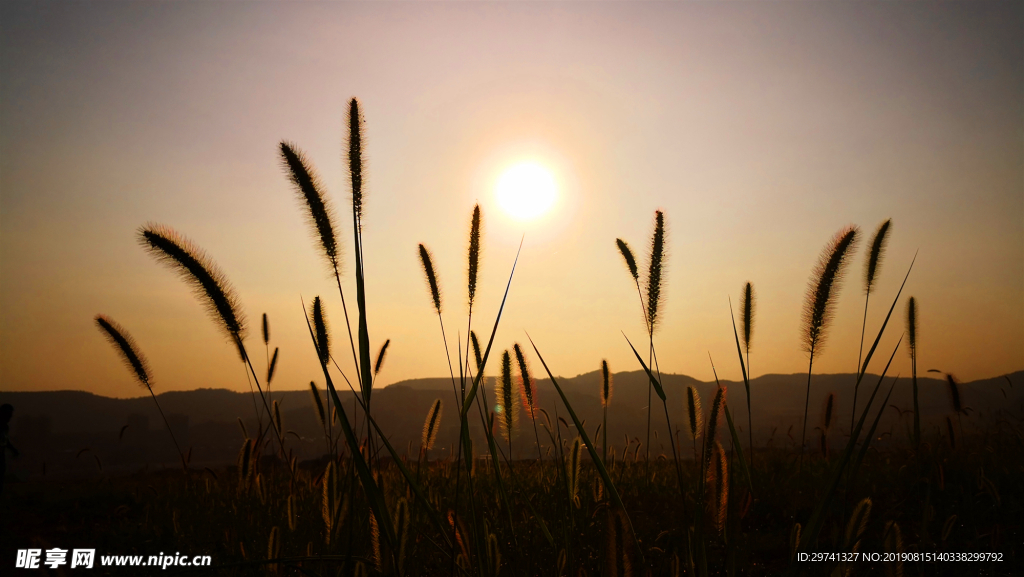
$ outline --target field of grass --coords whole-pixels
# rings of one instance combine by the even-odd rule
[[[87,546],[103,554],[154,555],[160,552],[211,555],[218,574],[346,575],[353,574],[397,574],[393,555],[371,529],[368,506],[347,459],[337,460],[337,479],[328,479],[326,498],[323,477],[326,463],[308,464],[290,471],[284,463],[269,458],[243,479],[236,468],[218,471],[171,471],[93,482],[11,484],[6,487],[2,515],[14,523],[5,527],[3,559],[11,559],[14,547]],[[475,468],[476,529],[495,543],[479,551],[472,535],[474,518],[464,512],[456,540],[457,574],[544,575],[694,575],[689,553],[693,543],[698,471],[691,460],[683,465],[686,499],[680,498],[673,463],[661,459],[652,464],[649,483],[642,460],[614,461],[609,467],[639,541],[642,559],[629,540],[615,537],[614,516],[595,469],[585,460],[579,474],[577,500],[570,508],[555,461],[518,461],[501,469],[511,506],[505,510],[488,460],[478,459]],[[1003,562],[855,563],[848,568],[851,575],[1014,575],[1023,567],[1024,452],[1018,435],[1009,432],[967,439],[955,450],[947,444],[869,453],[859,475],[829,513],[812,551],[1003,553]],[[744,480],[732,478],[723,523],[709,509],[706,542],[709,575],[778,575],[794,568],[810,575],[833,574],[837,563],[791,563],[793,524],[804,522],[822,495],[831,463],[818,453],[797,473],[795,453],[758,451],[755,462],[752,500]],[[449,574],[452,553],[393,465],[384,463],[378,478],[391,511],[403,500],[411,505],[400,562],[406,575]],[[454,462],[424,464],[417,477],[436,511],[453,510]],[[854,543],[847,538],[854,506],[870,497],[871,508]],[[268,560],[282,559],[276,569]],[[333,503],[334,518],[325,515]]]
[[[808,372],[800,442],[793,451],[756,446],[752,433],[759,409],[751,404],[748,368],[755,334],[756,296],[752,282],[744,284],[733,329],[744,388],[727,398],[722,386],[703,404],[692,386],[683,398],[667,398],[657,360],[656,331],[665,321],[660,305],[665,235],[664,213],[656,210],[645,272],[626,241],[615,239],[639,298],[648,339],[629,344],[648,381],[647,433],[621,454],[605,454],[606,419],[590,436],[533,340],[500,353],[492,345],[515,274],[514,263],[497,317],[473,324],[482,216],[475,206],[469,226],[466,341],[454,343],[445,332],[442,294],[427,246],[418,245],[430,297],[451,367],[452,398],[436,402],[426,416],[418,454],[400,454],[372,418],[373,381],[384,363],[389,341],[371,354],[363,276],[362,117],[355,98],[349,104],[347,158],[351,186],[355,303],[351,317],[342,286],[336,216],[312,168],[293,144],[281,143],[281,155],[341,298],[312,298],[307,311],[310,343],[319,360],[326,391],[310,384],[329,457],[302,464],[290,453],[278,403],[269,393],[278,351],[271,358],[268,318],[261,325],[268,366],[257,372],[246,346],[247,324],[239,298],[207,253],[167,226],[146,225],[137,237],[143,248],[186,280],[235,349],[248,373],[257,429],[246,431],[235,468],[216,470],[189,468],[191,452],[179,444],[164,418],[183,470],[88,482],[11,484],[2,500],[4,558],[18,548],[95,547],[100,555],[210,554],[220,574],[561,576],[730,575],[1013,575],[1021,569],[1024,467],[1020,422],[1003,419],[965,437],[962,420],[971,418],[954,377],[946,375],[951,401],[945,432],[923,436],[919,422],[916,350],[918,308],[913,298],[905,301],[905,334],[892,352],[877,350],[904,292],[901,284],[877,333],[867,330],[867,314],[892,222],[882,222],[869,244],[864,275],[865,312],[849,435],[832,451],[827,439],[847,417],[826,405],[822,426],[807,428],[814,360],[824,353],[839,286],[861,236],[859,227],[844,227],[826,245],[811,275],[802,324]],[[900,351],[912,357],[914,418],[905,443],[871,446],[896,380],[886,380],[891,361]],[[101,314],[96,323],[159,408],[147,360],[126,329]],[[441,410],[457,414],[460,432],[454,453],[441,462],[430,458]],[[508,460],[514,429],[533,433],[539,454],[542,434],[554,449],[541,460]],[[535,359],[559,395],[553,415],[536,405],[529,359]],[[651,423],[663,413],[668,436],[670,457],[651,456]],[[921,554],[999,554],[999,561],[921,561]],[[344,327],[340,344],[328,325],[328,308],[340,305]],[[602,362],[604,413],[616,410],[609,371]],[[669,402],[687,406],[687,422],[671,424]],[[735,423],[729,406],[746,401],[747,423]],[[345,375],[334,358],[351,353],[355,372]],[[800,561],[817,553],[846,554],[844,560]],[[470,436],[470,422],[479,419],[485,443]],[[494,392],[487,391],[484,370],[496,372]],[[348,386],[358,408],[338,396]],[[882,376],[865,380],[872,367]]]

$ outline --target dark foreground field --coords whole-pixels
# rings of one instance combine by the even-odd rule
[[[836,562],[791,562],[795,523],[804,526],[825,489],[835,455],[810,454],[799,472],[796,453],[757,451],[750,485],[732,455],[726,454],[726,484],[718,472],[706,482],[706,509],[700,526],[694,524],[700,475],[691,459],[682,464],[685,498],[681,498],[673,461],[660,459],[650,464],[650,482],[645,480],[646,463],[618,456],[610,467],[641,548],[637,551],[623,516],[614,514],[590,459],[582,459],[573,500],[565,493],[575,476],[552,461],[518,461],[500,468],[511,506],[505,509],[490,460],[478,459],[473,476],[475,519],[470,508],[466,475],[461,475],[458,531],[454,539],[457,564],[453,570],[447,539],[418,504],[394,463],[381,463],[380,479],[402,550],[388,548],[347,459],[340,459],[325,476],[326,462],[288,466],[269,457],[240,480],[237,467],[219,470],[166,471],[97,481],[9,483],[0,499],[3,574],[15,565],[16,549],[49,549],[96,548],[95,569],[13,570],[14,574],[107,574],[340,575],[397,574],[418,575],[685,575],[699,573],[689,554],[704,540],[710,575],[776,575],[794,571],[815,575],[1015,575],[1023,569],[1024,455],[1020,433],[1007,423],[999,431],[957,440],[955,449],[946,438],[925,442],[919,452],[894,448],[869,451],[855,480],[841,485],[813,551],[856,552],[862,555],[995,553],[1002,561],[858,561],[841,569]],[[99,567],[101,555],[211,555],[212,569]],[[451,512],[456,470],[453,462],[433,462],[416,473],[434,510]],[[407,467],[415,473],[418,463],[411,458]],[[410,521],[398,518],[407,510]],[[441,520],[450,532],[450,519]]]

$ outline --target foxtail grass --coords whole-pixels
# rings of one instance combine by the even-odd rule
[[[267,370],[267,376],[268,392],[276,370],[279,354],[279,348],[275,348],[273,355],[271,356],[269,364]]]
[[[465,384],[457,386],[451,361],[451,357],[443,321],[441,291],[433,261],[430,251],[422,243],[418,246],[420,260],[424,273],[433,307],[438,317],[453,389],[456,404],[460,417],[460,428],[466,428],[466,411]],[[458,516],[458,504],[461,483],[463,454],[469,448],[465,446],[466,436],[460,433],[456,455],[456,477],[454,514]],[[455,553],[453,544],[452,548],[452,571],[454,571]],[[466,465],[471,472],[472,460]],[[453,535],[450,541],[454,542],[457,535]],[[461,347],[456,340],[457,347]]]
[[[390,343],[390,339],[387,339],[381,347],[377,355],[377,359],[374,364],[374,379],[379,374],[382,368]]]
[[[918,329],[918,322],[916,301],[913,296],[908,299],[906,310],[906,331],[908,336],[909,354],[911,359],[913,404],[914,417],[913,426],[913,441],[915,448],[920,446],[921,435],[920,428],[920,412],[916,365],[917,357],[916,337]]]
[[[341,259],[337,238],[335,234],[334,211],[329,199],[323,192],[319,178],[310,166],[303,153],[290,143],[282,142],[280,146],[281,154],[289,177],[300,197],[309,210],[306,214],[308,223],[315,232],[321,249],[333,272],[340,273]]]
[[[872,404],[902,340],[901,337],[882,373],[860,417],[852,431],[842,454],[832,467],[829,480],[822,497],[816,505],[807,523],[798,547],[799,551],[807,551],[815,544],[824,521],[825,515],[835,495],[841,481],[851,460],[853,451],[860,438],[862,428]],[[857,376],[859,382],[864,376],[898,302],[916,260],[915,254],[902,283],[878,332],[872,345],[869,349]],[[866,451],[872,440],[872,436],[866,436],[862,448],[862,453]],[[799,572],[798,565],[791,565],[791,573]],[[856,476],[850,475],[848,480],[851,484]]]
[[[368,501],[371,513],[383,526],[383,534],[395,561],[397,539],[391,516],[387,514],[387,509],[382,490],[376,482],[365,457],[350,421],[338,395],[329,371],[326,359],[330,358],[320,350],[317,334],[320,330],[320,326],[315,330],[308,312],[305,316],[310,336],[326,382],[328,393],[334,400],[335,412],[331,419],[337,418],[342,427],[342,431],[349,449],[351,461],[358,475]],[[369,408],[364,399],[360,399],[356,396],[356,400],[360,403],[369,423],[373,422]],[[400,460],[396,452],[392,455],[396,462]],[[386,439],[381,439],[386,443]]]
[[[116,348],[124,362],[134,375],[140,385],[150,393],[179,455],[184,470],[187,470],[187,460],[178,443],[153,390],[153,380],[151,370],[146,359],[133,338],[127,331],[112,319],[104,315],[96,315],[95,321],[109,342]]]
[[[658,209],[655,213],[655,226],[651,241],[647,283],[647,317],[652,333],[658,325],[661,299],[662,280],[665,251],[665,230],[664,213]]]
[[[421,439],[421,446],[423,451],[427,453],[432,449],[436,441],[439,431],[443,405],[441,399],[435,399],[427,415],[423,428]]]
[[[581,449],[581,440],[578,435],[573,441],[570,452],[567,456],[567,460],[566,464],[569,495],[569,500],[571,504],[578,508],[580,503],[579,498],[580,476],[582,460]]]
[[[476,364],[476,369],[477,373],[482,375],[483,371],[481,351],[478,339],[475,332],[471,331],[470,333],[472,346],[475,360]]]
[[[656,359],[654,355],[654,346],[653,335],[658,325],[662,290],[662,285],[665,249],[665,230],[664,213],[658,209],[655,213],[655,226],[650,245],[650,250],[647,283],[647,312],[646,316],[649,336],[649,364],[653,367],[657,367]],[[649,383],[648,398],[646,454],[648,477],[649,473],[652,387]],[[669,433],[671,438],[671,426],[669,426]]]
[[[612,376],[608,366],[607,360],[603,359],[601,363],[602,384],[601,393],[601,402],[603,414],[602,429],[602,457],[607,460],[608,456],[607,433],[607,415],[613,388]]]
[[[635,550],[640,557],[641,565],[645,562],[643,552],[637,539],[630,519],[616,487],[595,445],[590,439],[582,423],[577,416],[564,392],[541,355],[535,343],[530,339],[531,345],[568,412],[581,438],[587,449],[614,507],[617,514],[621,514],[625,520],[625,524],[628,528],[628,532],[632,537]]]
[[[441,314],[442,308],[442,304],[440,288],[437,280],[437,276],[433,264],[433,259],[428,249],[423,244],[419,244],[419,256],[428,286],[433,306],[437,314]]]
[[[866,439],[870,439],[874,438],[877,427],[885,410],[888,406],[889,399],[899,379],[899,373],[893,380],[888,391],[880,406],[873,422],[866,435]],[[862,444],[859,452],[851,468],[850,477],[851,481],[856,478],[862,463],[867,453],[869,445],[867,441]],[[897,349],[900,346],[898,342]],[[902,342],[902,336],[900,342]]]
[[[610,577],[633,577],[633,570],[628,548],[626,546],[628,536],[626,536],[628,519],[625,519],[621,511],[608,508],[607,513],[605,573]]]
[[[236,346],[241,358],[246,358],[242,342],[246,333],[245,319],[233,288],[224,275],[203,250],[170,228],[155,224],[151,224],[139,229],[139,240],[141,245],[159,261],[173,269],[188,283],[216,323],[223,329]]]
[[[263,312],[261,325],[263,341],[265,345],[265,350],[267,366],[266,374],[267,392],[268,401],[272,402],[272,396],[271,387],[272,381],[276,368],[279,353],[279,349],[276,347],[272,358],[269,350],[270,332],[270,328],[267,314]]]
[[[744,370],[744,385],[747,398],[748,418],[748,444],[750,467],[753,468],[752,411],[750,384],[751,374],[750,375],[749,353],[751,345],[756,311],[756,296],[751,282],[747,281],[744,286],[741,296],[740,305],[742,333],[742,340],[746,357],[746,366]]]
[[[331,342],[330,333],[327,317],[322,301],[319,296],[316,296],[313,301],[309,315],[312,320],[315,332],[315,337],[316,347],[319,353],[321,363],[327,364],[331,357],[330,346]]]
[[[729,484],[728,458],[720,442],[716,441],[714,455],[715,466],[710,470],[715,480],[714,486],[715,494],[713,510],[713,516],[715,527],[720,535],[724,535],[726,527],[728,508]]]
[[[620,238],[615,240],[617,247],[625,262],[627,269],[631,276],[637,284],[639,291],[639,275],[638,266],[634,255],[628,244]]]
[[[143,248],[158,260],[179,274],[184,281],[192,287],[194,293],[203,304],[215,322],[229,337],[235,345],[243,362],[248,368],[257,387],[265,411],[270,417],[270,408],[243,342],[246,330],[245,319],[234,290],[225,276],[204,251],[169,227],[149,223],[138,231],[138,239]],[[283,453],[283,437],[281,431],[274,429]],[[257,407],[257,417],[261,421],[262,417]]]
[[[363,188],[365,168],[362,153],[364,121],[357,98],[352,98],[349,103],[348,120],[348,170],[351,189],[355,262],[356,266],[355,274],[358,317],[358,357],[357,368],[360,376],[359,380],[367,413],[370,409],[372,390],[372,368],[368,327],[368,315],[365,292],[365,272],[363,255],[362,226],[364,203],[364,193]]]
[[[471,221],[468,254],[468,299],[469,307],[472,308],[475,300],[481,248],[480,240],[481,232],[481,211],[478,204],[474,206]]]
[[[811,378],[815,354],[820,355],[826,340],[827,332],[834,314],[834,304],[850,253],[855,249],[859,229],[851,225],[838,231],[825,247],[813,272],[803,312],[802,327],[804,351],[809,354],[809,364],[801,442],[800,461],[801,466],[806,444],[806,430],[810,391]]]
[[[825,515],[830,506],[845,472],[851,463],[853,452],[860,438],[866,418],[902,341],[901,337],[883,370],[849,438],[841,456],[835,462],[830,471],[829,478],[822,497],[817,502],[799,538],[798,551],[806,552],[814,547],[825,519]],[[898,293],[873,345],[869,350],[865,362],[865,368],[870,361],[899,297]],[[866,453],[874,435],[867,435],[864,439],[861,449],[861,454]],[[800,573],[799,565],[791,564],[791,574]],[[847,482],[852,484],[856,477],[852,469]],[[883,411],[887,401],[882,404]],[[864,376],[862,370],[859,376]]]
[[[865,266],[864,278],[865,292],[865,303],[857,368],[859,372],[861,365],[869,299],[872,292],[875,287],[876,277],[880,269],[885,252],[888,236],[891,229],[891,219],[888,219],[880,224],[873,237]],[[857,396],[859,387],[855,385],[851,415],[851,429],[856,417]]]
[[[451,363],[451,357],[445,332],[442,315],[442,300],[441,291],[431,253],[424,244],[419,244],[418,249],[421,265],[423,269],[433,307],[438,317],[439,321],[452,383],[453,389],[456,399],[457,406],[461,409],[463,400],[464,390],[461,396],[456,386],[454,372]]]
[[[675,442],[675,437],[667,406],[667,399],[661,381],[660,374],[657,378],[649,367],[645,364],[637,351],[627,337],[626,339],[635,356],[648,376],[650,385],[657,394],[663,405],[667,428],[675,466],[679,488],[681,495],[685,496],[685,491],[683,483],[681,466],[679,462],[679,455],[676,449]],[[649,468],[649,463],[645,465],[645,476]],[[648,476],[647,481],[651,481]]]
[[[698,391],[693,386],[687,386],[687,412],[690,436],[693,443],[694,457],[695,462],[699,461],[696,448],[696,440],[701,437],[704,426],[703,411],[701,405],[701,399]]]
[[[523,408],[527,411],[534,429],[538,453],[538,464],[543,458],[536,422],[536,397],[537,391],[536,384],[531,373],[527,359],[519,343],[515,343],[513,347],[516,358],[520,376],[521,393],[520,397],[523,404]],[[474,349],[478,351],[478,345],[474,345]],[[476,342],[474,334],[474,343]]]
[[[307,208],[306,218],[310,227],[314,232],[320,249],[335,279],[341,301],[354,362],[358,366],[356,351],[343,290],[340,281],[342,269],[342,256],[340,250],[340,245],[335,232],[337,227],[331,202],[324,192],[319,178],[303,154],[292,144],[282,141],[280,148],[286,171],[300,198]],[[357,369],[357,377],[361,379],[361,375]],[[328,408],[332,400],[328,398]]]
[[[512,453],[512,443],[517,410],[517,404],[514,399],[515,393],[513,382],[511,356],[507,350],[502,353],[500,378],[496,384],[496,394],[498,399],[499,415],[503,432],[508,444],[510,457]]]
[[[855,508],[847,525],[843,547],[844,552],[850,553],[858,551],[862,537],[867,527],[872,507],[872,502],[870,498],[863,498]],[[852,569],[849,564],[844,562],[839,564],[839,571],[844,575],[848,575],[852,573]]]
[[[718,386],[712,405],[704,435],[699,471],[697,498],[694,523],[695,536],[693,545],[691,547],[694,551],[700,575],[707,576],[708,572],[705,541],[704,537],[706,520],[705,511],[707,504],[708,477],[715,446],[717,442],[716,437],[719,415],[724,404],[724,398],[727,390],[723,387]]]

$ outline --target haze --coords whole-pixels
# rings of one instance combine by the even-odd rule
[[[919,368],[949,370],[964,379],[984,378],[1024,368],[1024,4],[1014,2],[916,3],[70,3],[4,2],[0,11],[0,387],[7,391],[77,389],[124,398],[142,393],[92,322],[97,312],[109,315],[131,331],[152,364],[158,391],[211,387],[248,389],[237,355],[179,279],[140,250],[134,232],[147,221],[170,225],[206,249],[237,287],[250,322],[250,348],[257,351],[259,314],[267,312],[281,359],[274,389],[303,389],[319,372],[299,301],[322,295],[338,342],[347,344],[338,296],[278,158],[278,142],[293,141],[315,164],[338,210],[344,251],[350,255],[352,239],[341,147],[346,100],[356,95],[365,108],[369,175],[364,236],[371,341],[393,340],[377,387],[408,378],[445,376],[449,369],[415,248],[422,241],[433,251],[444,292],[447,335],[465,337],[465,255],[471,206],[480,201],[484,216],[484,249],[474,328],[488,334],[521,238],[525,240],[496,344],[501,350],[531,335],[558,376],[593,371],[605,357],[614,371],[639,369],[620,331],[643,344],[645,329],[634,286],[614,245],[619,236],[645,255],[655,209],[664,209],[669,228],[663,324],[656,336],[661,370],[711,380],[710,351],[723,378],[739,378],[728,310],[746,280],[755,283],[759,305],[751,355],[753,375],[807,371],[798,330],[808,276],[824,243],[842,226],[854,222],[868,238],[883,219],[893,218],[891,239],[868,315],[868,334],[876,332],[915,253],[921,250],[882,346],[891,350],[903,329],[903,300],[912,294],[920,305]],[[864,238],[845,279],[827,349],[815,361],[815,373],[853,372],[863,313]],[[493,191],[501,171],[520,162],[538,162],[551,171],[559,192],[551,211],[529,222],[503,216]],[[909,374],[907,355],[900,353],[891,372]],[[345,266],[346,290],[354,295],[352,270]]]

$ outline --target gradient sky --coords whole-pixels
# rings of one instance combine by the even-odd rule
[[[530,332],[557,375],[594,371],[606,357],[614,371],[639,369],[620,331],[643,343],[645,330],[634,287],[614,246],[616,236],[646,253],[655,208],[664,209],[669,227],[663,324],[656,336],[662,370],[711,380],[710,351],[723,377],[739,377],[727,302],[750,279],[760,297],[751,358],[753,374],[806,371],[799,319],[809,274],[823,245],[842,225],[858,224],[865,236],[841,291],[829,343],[815,363],[815,372],[853,372],[863,309],[863,246],[882,219],[893,218],[891,240],[869,311],[869,336],[877,330],[914,254],[921,250],[905,291],[920,302],[919,369],[938,368],[971,380],[1024,369],[1024,4],[1018,2],[694,3],[103,3],[3,2],[0,19],[0,389],[11,390],[81,389],[115,397],[141,393],[92,322],[97,312],[112,316],[132,333],[152,364],[158,390],[248,387],[236,354],[183,282],[138,247],[134,231],[148,221],[172,226],[206,249],[236,286],[251,324],[249,346],[259,360],[258,315],[267,311],[281,359],[274,387],[293,389],[321,379],[299,302],[323,294],[337,343],[345,342],[339,298],[276,155],[282,138],[295,142],[315,164],[338,210],[343,246],[351,266],[351,228],[341,150],[346,99],[357,95],[365,107],[368,169],[365,228],[370,333],[374,348],[393,339],[378,386],[404,379],[447,375],[444,350],[415,251],[421,241],[433,250],[444,291],[446,331],[465,335],[466,236],[473,202],[483,207],[486,234],[475,327],[488,334],[522,233],[526,239],[496,344],[501,351]],[[525,225],[500,214],[492,193],[501,169],[531,158],[553,170],[562,196],[548,216]],[[901,301],[882,345],[887,354],[904,328]],[[900,353],[893,372],[909,373],[908,355]],[[347,299],[354,302],[353,274],[346,266]]]

